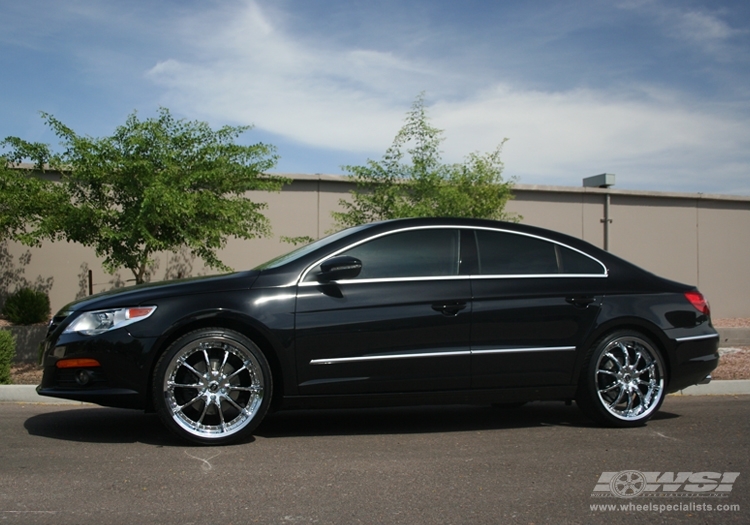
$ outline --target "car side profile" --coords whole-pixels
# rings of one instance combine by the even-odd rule
[[[167,427],[186,440],[203,444],[223,444],[249,437],[270,409],[468,403],[510,404],[539,400],[574,400],[587,416],[603,426],[627,427],[645,424],[659,408],[666,394],[709,379],[718,362],[718,334],[711,323],[708,303],[695,287],[658,277],[584,241],[549,230],[517,224],[475,219],[421,218],[372,223],[338,232],[250,270],[225,275],[143,285],[103,293],[66,306],[52,320],[43,351],[44,376],[38,390],[41,395],[85,401],[107,406],[155,410]]]

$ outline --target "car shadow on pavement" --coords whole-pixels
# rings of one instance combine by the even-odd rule
[[[270,414],[255,432],[256,436],[267,438],[308,436],[412,434],[417,433],[441,433],[538,427],[562,427],[597,428],[575,405],[568,406],[561,402],[533,402],[518,408],[503,408],[461,405],[352,409],[289,410]],[[158,416],[134,410],[93,407],[86,407],[44,413],[33,416],[25,421],[24,426],[30,435],[69,441],[101,443],[140,443],[169,447],[184,447],[186,443],[170,433],[160,422]],[[655,421],[674,418],[679,415],[661,411],[654,416]],[[255,439],[251,437],[237,444],[251,443]]]
[[[597,428],[575,405],[569,406],[562,402],[533,402],[518,408],[497,408],[489,406],[477,406],[459,405],[361,409],[309,410],[281,411],[268,416],[255,432],[257,436],[268,438],[315,435],[329,435],[440,433],[539,427],[545,426],[560,427]],[[680,417],[674,414],[659,413],[653,419]]]
[[[81,407],[83,408],[66,409],[43,413],[30,417],[24,422],[24,426],[30,435],[60,440],[93,443],[142,443],[159,446],[185,446],[185,442],[174,436],[159,420],[157,414],[147,414],[140,410],[119,409],[98,407]]]

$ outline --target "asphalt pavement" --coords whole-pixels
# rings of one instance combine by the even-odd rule
[[[248,442],[224,447],[196,447],[181,442],[168,433],[155,416],[136,411],[96,407],[8,402],[0,406],[0,521],[35,524],[249,524],[496,524],[667,523],[750,523],[750,396],[717,395],[713,396],[669,396],[658,414],[646,426],[632,429],[597,428],[574,406],[550,402],[532,403],[521,409],[506,411],[484,407],[458,406],[355,410],[288,411],[271,415]],[[615,473],[631,477],[632,473],[658,476],[722,476],[729,481],[723,492],[701,484],[703,492],[662,493],[660,498],[621,497],[611,490],[594,490]]]

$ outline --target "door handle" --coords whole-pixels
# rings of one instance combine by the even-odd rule
[[[566,298],[566,302],[567,302],[579,308],[585,308],[596,300],[594,297],[586,296],[574,296]]]
[[[446,316],[457,316],[459,312],[467,306],[466,302],[446,302],[442,303],[436,303],[432,305],[432,309],[441,313]]]

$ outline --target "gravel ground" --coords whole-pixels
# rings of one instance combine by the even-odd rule
[[[750,379],[750,347],[740,347],[736,348],[720,348],[721,357],[719,366],[712,374],[713,379],[719,380],[740,379]],[[42,371],[37,364],[22,364],[11,367],[11,378],[14,384],[38,384],[41,380]],[[750,327],[750,319],[746,318],[715,319],[713,323],[717,328]]]
[[[746,328],[750,327],[750,318],[725,318],[721,319],[716,319],[712,320],[714,327],[719,328]]]

